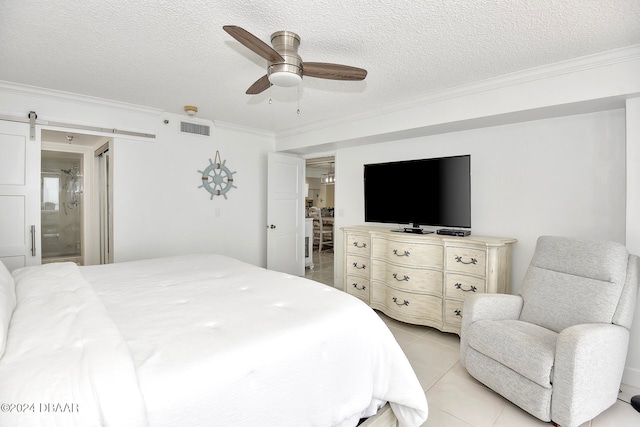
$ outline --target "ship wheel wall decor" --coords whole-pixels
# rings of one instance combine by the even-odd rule
[[[234,184],[233,174],[237,172],[231,172],[229,168],[225,165],[226,161],[221,162],[219,153],[217,150],[214,162],[209,158],[209,164],[203,171],[199,170],[197,172],[201,174],[202,184],[197,188],[204,188],[211,194],[210,199],[211,201],[214,196],[223,196],[227,199],[226,193],[232,188],[237,188]]]

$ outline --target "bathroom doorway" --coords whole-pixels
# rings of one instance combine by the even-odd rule
[[[41,231],[42,263],[69,261],[82,265],[94,265],[108,262],[109,257],[105,259],[101,257],[101,210],[99,161],[96,153],[100,150],[107,151],[111,141],[110,137],[61,131],[47,130],[43,129],[41,135]]]
[[[83,266],[83,240],[82,232],[83,228],[84,190],[84,178],[83,155],[79,153],[70,153],[41,150],[41,235],[42,263],[60,262],[67,261]]]

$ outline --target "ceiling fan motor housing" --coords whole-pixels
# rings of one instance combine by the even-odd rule
[[[268,77],[270,82],[275,85],[289,87],[299,85],[302,80],[302,60],[298,54],[298,48],[300,44],[300,38],[296,33],[289,31],[279,31],[271,34],[271,42],[275,50],[283,57],[284,62],[270,62],[267,71]]]

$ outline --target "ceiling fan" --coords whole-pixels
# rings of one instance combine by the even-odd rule
[[[273,48],[252,34],[240,27],[230,25],[222,27],[226,32],[246,47],[268,61],[267,74],[260,78],[250,86],[246,93],[251,95],[261,93],[272,85],[283,86],[295,86],[300,84],[303,76],[337,80],[364,80],[367,74],[366,70],[355,67],[337,64],[318,62],[303,62],[297,52],[300,44],[300,38],[296,33],[289,31],[279,31],[271,34],[271,41]]]

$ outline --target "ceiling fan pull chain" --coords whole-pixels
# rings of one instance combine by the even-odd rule
[[[301,85],[298,85],[298,102],[297,113],[299,116],[300,112],[300,105],[301,89]]]

